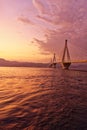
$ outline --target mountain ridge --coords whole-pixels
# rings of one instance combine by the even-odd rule
[[[7,60],[3,58],[0,58],[0,67],[48,67],[48,63],[41,63],[29,62],[25,62],[13,61]]]

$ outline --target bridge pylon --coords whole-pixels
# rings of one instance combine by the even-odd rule
[[[67,44],[67,40],[65,40],[65,45],[62,58],[62,65],[63,69],[68,69],[71,64],[70,56]]]
[[[55,52],[53,58],[49,67],[56,68],[57,63],[56,60],[56,55]]]

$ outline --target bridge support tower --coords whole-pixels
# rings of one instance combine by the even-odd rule
[[[57,65],[55,53],[54,54],[53,58],[51,62],[52,62],[49,67],[56,68],[56,64]]]
[[[71,64],[70,56],[67,44],[67,40],[65,40],[65,45],[63,53],[62,61],[62,65],[63,69],[68,69]]]

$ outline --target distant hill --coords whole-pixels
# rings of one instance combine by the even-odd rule
[[[40,63],[26,62],[22,62],[12,61],[6,60],[2,58],[0,58],[0,66],[3,67],[48,67],[48,64],[46,63]]]
[[[0,67],[49,67],[49,63],[40,63],[28,62],[24,62],[12,61],[6,60],[2,58],[0,58]],[[83,69],[87,70],[87,63],[72,63],[70,67],[71,68],[75,69],[80,68],[85,68]],[[61,64],[59,64],[61,63],[57,64],[57,68],[61,68]]]
[[[87,70],[87,63],[72,63],[70,67],[71,68],[76,69],[80,69],[78,68],[82,69]]]

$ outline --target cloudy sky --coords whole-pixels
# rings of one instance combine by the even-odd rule
[[[87,0],[0,0],[0,52],[0,57],[3,58],[10,60],[26,61],[39,62],[49,62],[49,61],[55,51],[57,58],[57,59],[61,59],[62,54],[63,52],[65,39],[68,39],[68,45],[70,52],[71,59],[87,59]]]

